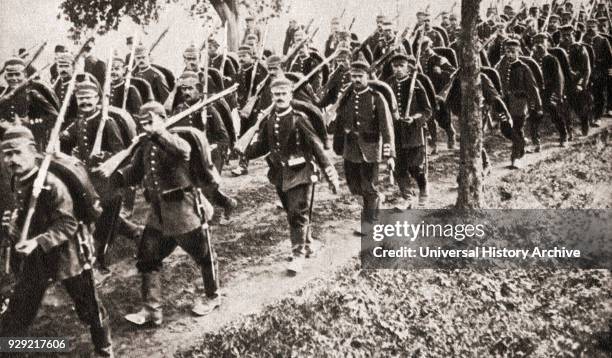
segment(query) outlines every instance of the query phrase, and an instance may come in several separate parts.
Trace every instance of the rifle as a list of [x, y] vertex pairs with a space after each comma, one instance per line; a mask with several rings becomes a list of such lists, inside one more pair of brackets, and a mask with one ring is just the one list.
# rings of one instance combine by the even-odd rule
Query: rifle
[[[208, 73], [209, 69], [208, 54], [208, 28], [205, 24], [204, 29], [204, 55], [202, 59], [204, 62], [204, 71], [203, 96], [203, 100], [206, 101], [208, 94], [208, 79], [209, 75]], [[207, 107], [203, 107], [201, 114], [201, 119], [203, 124], [203, 128], [206, 128], [207, 116]]]
[[311, 18], [309, 22], [306, 27], [305, 26], [304, 32], [307, 33], [309, 32], [312, 25], [314, 21], [314, 18]]
[[354, 24], [356, 20], [356, 19], [357, 18], [353, 17], [351, 22], [348, 28], [349, 33], [351, 31]]
[[[158, 46], [161, 41], [167, 34], [169, 30], [170, 26], [169, 26], [165, 28], [165, 29], [158, 37], [153, 43], [150, 48], [149, 53], [152, 53], [154, 49]], [[134, 43], [136, 43], [135, 41]]]
[[225, 22], [224, 27], [224, 41], [221, 65], [219, 69], [222, 75], [225, 77], [225, 66], [227, 58], [227, 48], [228, 50], [227, 42], [228, 40], [227, 35], [228, 29], [227, 22]]
[[108, 116], [108, 114], [110, 103], [110, 91], [111, 87], [110, 82], [110, 77], [112, 65], [113, 55], [113, 49], [111, 48], [107, 64], [106, 75], [106, 80], [104, 84], [103, 90], [102, 105], [102, 112], [100, 122], [98, 126], [95, 139], [92, 148], [90, 155], [90, 158], [97, 156], [101, 153], [102, 141], [104, 130]]
[[256, 58], [254, 63], [253, 68], [251, 75], [249, 88], [248, 93], [248, 97], [249, 99], [253, 96], [251, 94], [253, 90], [256, 76], [260, 61], [263, 56], [265, 41], [266, 43], [268, 32], [268, 24], [266, 23], [264, 32], [258, 53], [256, 54]]
[[[545, 20], [540, 29], [540, 31], [546, 31], [548, 27], [549, 21], [552, 14], [552, 10], [549, 10]], [[557, 0], [552, 0], [550, 8], [552, 9], [553, 8], [556, 1]], [[538, 20], [537, 18], [536, 21]]]
[[410, 83], [409, 92], [409, 96], [407, 102], [406, 110], [409, 114], [412, 101], [414, 92], [414, 88], [416, 84], [416, 81], [419, 68], [420, 68], [419, 61], [422, 48], [422, 41], [425, 35], [423, 32], [425, 30], [421, 29], [421, 36], [419, 37], [416, 56], [416, 61], [414, 73]]
[[[316, 28], [309, 36], [304, 39], [292, 49], [291, 50], [287, 55], [285, 59], [282, 64], [282, 66], [285, 66], [290, 65], [293, 60], [293, 58], [303, 46], [307, 44], [316, 34], [320, 28]], [[285, 70], [289, 71], [289, 68], [285, 68]]]
[[[29, 202], [28, 207], [20, 236], [16, 244], [17, 245], [27, 241], [33, 216], [35, 212], [39, 197], [46, 180], [52, 157], [54, 156], [59, 145], [59, 137], [62, 125], [64, 121], [76, 83], [76, 72], [69, 81], [66, 96], [63, 102], [48, 141], [44, 156], [33, 184], [32, 191]], [[74, 60], [78, 61], [83, 53], [81, 51], [78, 57]]]
[[339, 17], [340, 18], [342, 18], [344, 15], [346, 11], [346, 7], [345, 9], [344, 7]]
[[39, 69], [34, 73], [26, 79], [26, 80], [10, 91], [6, 93], [1, 97], [0, 98], [0, 105], [11, 99], [17, 92], [28, 85], [33, 81], [39, 76], [41, 72], [48, 68], [51, 64], [46, 64], [45, 66]]
[[441, 98], [443, 102], [446, 102], [451, 89], [455, 78], [459, 72], [459, 68], [458, 67], [451, 75], [448, 82], [445, 87], [441, 90], [439, 95], [437, 96]]
[[254, 94], [253, 96], [249, 97], [240, 112], [241, 117], [246, 118], [250, 117], [250, 116], [259, 97], [269, 77], [269, 75], [265, 75], [267, 76], [258, 84]]
[[[38, 58], [43, 51], [47, 44], [47, 41], [45, 41], [37, 50], [32, 57], [26, 64], [24, 68], [26, 70], [30, 67], [33, 62]], [[5, 72], [5, 68], [2, 68], [0, 71], [0, 75], [1, 75]]]
[[[123, 95], [122, 102], [122, 109], [124, 110], [126, 109], [127, 101], [129, 95], [129, 91], [131, 84], [132, 76], [133, 68], [134, 70], [135, 52], [136, 46], [132, 46], [130, 53], [130, 57], [128, 62], [127, 71], [125, 79]], [[134, 43], [136, 43], [137, 37], [137, 32], [135, 32], [133, 38]]]
[[[132, 144], [127, 148], [115, 154], [95, 169], [94, 172], [98, 172], [108, 179], [117, 169], [132, 153], [142, 138], [146, 136], [146, 134], [141, 134], [134, 138]], [[202, 108], [211, 104], [222, 98], [231, 94], [237, 90], [239, 84], [234, 84], [233, 86], [212, 96], [205, 100], [202, 100], [183, 111], [167, 119], [164, 125], [165, 128], [169, 128], [177, 123], [181, 120]]]
[[[375, 70], [382, 64], [384, 64], [388, 58], [392, 56], [394, 52], [392, 51], [395, 49], [390, 49], [389, 51], [382, 56], [370, 66], [370, 71]], [[402, 43], [403, 40], [409, 31], [409, 26], [406, 26], [401, 35], [396, 37], [394, 44], [394, 48], [400, 47]]]
[[[249, 146], [258, 130], [261, 123], [271, 112], [274, 107], [274, 103], [259, 113], [258, 117], [257, 122], [238, 139], [235, 144], [234, 148], [237, 152], [241, 153], [245, 152], [247, 147]], [[298, 90], [304, 85], [309, 82], [311, 78], [315, 75], [327, 64], [333, 60], [337, 55], [338, 51], [336, 50], [334, 53], [325, 59], [310, 72], [310, 73], [303, 77], [293, 86], [292, 93], [294, 93]]]

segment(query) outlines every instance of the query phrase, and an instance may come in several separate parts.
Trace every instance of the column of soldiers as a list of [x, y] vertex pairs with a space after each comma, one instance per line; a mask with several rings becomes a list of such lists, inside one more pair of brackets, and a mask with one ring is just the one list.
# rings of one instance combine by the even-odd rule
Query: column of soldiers
[[[292, 253], [287, 273], [297, 275], [316, 250], [310, 220], [316, 184], [323, 176], [337, 192], [338, 176], [327, 148], [342, 158], [348, 189], [362, 201], [362, 219], [373, 223], [381, 204], [379, 181], [382, 164], [398, 182], [399, 195], [409, 207], [412, 200], [411, 177], [416, 184], [418, 205], [426, 206], [430, 188], [428, 184], [428, 157], [437, 153], [437, 126], [445, 131], [449, 150], [455, 149], [454, 118], [460, 114], [459, 22], [456, 14], [446, 11], [433, 19], [427, 11], [419, 11], [413, 25], [402, 31], [386, 15], [376, 15], [376, 30], [361, 41], [340, 16], [331, 20], [332, 31], [320, 52], [312, 43], [313, 29], [290, 22], [281, 56], [265, 49], [265, 36], [252, 17], [247, 19], [247, 28], [237, 53], [230, 52], [211, 37], [201, 48], [192, 45], [183, 51], [184, 71], [176, 75], [152, 61], [150, 47], [133, 43], [128, 56], [115, 55], [108, 64], [93, 57], [91, 42], [76, 55], [57, 45], [50, 84], [27, 75], [31, 65], [19, 56], [5, 61], [3, 69], [6, 88], [0, 89], [0, 133], [2, 153], [1, 195], [13, 192], [15, 200], [3, 202], [3, 242], [8, 243], [13, 270], [20, 274], [1, 327], [1, 335], [22, 335], [33, 320], [49, 280], [61, 280], [75, 303], [80, 318], [90, 326], [95, 350], [100, 356], [112, 356], [108, 320], [91, 278], [92, 267], [80, 257], [87, 251], [96, 254], [98, 270], [106, 268], [105, 254], [118, 234], [138, 243], [138, 269], [142, 278], [142, 304], [140, 310], [124, 317], [134, 324], [163, 324], [161, 274], [164, 259], [179, 245], [200, 265], [206, 295], [194, 303], [192, 313], [204, 316], [220, 305], [218, 276], [210, 229], [214, 204], [223, 209], [227, 219], [238, 204], [220, 190], [222, 171], [232, 156], [239, 159], [232, 176], [248, 175], [248, 161], [265, 155], [269, 168], [268, 178], [276, 190], [288, 220]], [[519, 169], [525, 153], [541, 150], [540, 129], [548, 116], [558, 130], [560, 146], [566, 146], [575, 137], [574, 118], [578, 119], [579, 133], [586, 136], [612, 108], [612, 65], [610, 5], [597, 1], [577, 10], [568, 2], [553, 1], [540, 7], [504, 7], [501, 14], [491, 5], [478, 25], [484, 126], [498, 125], [511, 144], [511, 167]], [[36, 206], [32, 229], [23, 233], [30, 195], [56, 119], [63, 106], [67, 109], [56, 149], [82, 163], [86, 175], [72, 173], [56, 152], [53, 169], [46, 176], [41, 205]], [[129, 221], [135, 193], [142, 192], [149, 208], [144, 227]], [[98, 213], [87, 231], [75, 209], [90, 203]], [[203, 101], [234, 86], [238, 89], [202, 108]], [[79, 192], [95, 192], [98, 199], [83, 203]], [[108, 164], [124, 152], [129, 156], [109, 170]], [[483, 150], [485, 170], [490, 165]], [[527, 146], [526, 131], [534, 146]]]

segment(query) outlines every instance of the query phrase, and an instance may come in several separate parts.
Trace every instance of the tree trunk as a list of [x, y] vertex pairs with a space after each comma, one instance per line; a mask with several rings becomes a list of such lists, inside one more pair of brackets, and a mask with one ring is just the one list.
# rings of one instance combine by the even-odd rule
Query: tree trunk
[[461, 46], [460, 64], [461, 97], [460, 138], [460, 165], [458, 179], [459, 188], [456, 205], [456, 209], [477, 209], [482, 207], [483, 178], [482, 173], [482, 142], [483, 138], [482, 123], [482, 115], [480, 107], [481, 90], [480, 71], [480, 63], [476, 28], [481, 0], [462, 0], [461, 15], [461, 32], [460, 36]]
[[228, 51], [237, 51], [240, 41], [238, 14], [238, 7], [237, 0], [209, 0], [225, 25], [227, 22], [227, 41]]

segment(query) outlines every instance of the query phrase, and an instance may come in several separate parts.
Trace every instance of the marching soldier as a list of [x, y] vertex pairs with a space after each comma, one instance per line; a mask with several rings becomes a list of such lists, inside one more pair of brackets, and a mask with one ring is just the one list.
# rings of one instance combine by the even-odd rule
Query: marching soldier
[[59, 107], [58, 101], [52, 90], [43, 83], [38, 81], [32, 81], [24, 86], [26, 79], [25, 62], [20, 58], [11, 58], [4, 63], [4, 78], [7, 84], [7, 88], [0, 88], [0, 135], [3, 135], [5, 130], [11, 126], [17, 124], [22, 124], [29, 128], [34, 134], [38, 148], [43, 149], [47, 143], [48, 133], [57, 114]]
[[105, 76], [106, 74], [106, 63], [93, 55], [94, 40], [92, 38], [84, 47], [84, 71], [93, 75], [101, 86], [103, 86], [106, 80]]
[[260, 124], [258, 139], [248, 147], [245, 154], [247, 158], [252, 159], [268, 154], [267, 161], [270, 168], [268, 175], [269, 180], [275, 187], [287, 216], [290, 227], [290, 235], [293, 257], [288, 270], [290, 274], [296, 274], [302, 271], [304, 260], [312, 254], [312, 244], [309, 233], [310, 229], [309, 214], [309, 196], [314, 184], [311, 178], [315, 173], [315, 162], [324, 172], [334, 192], [337, 192], [339, 185], [337, 172], [327, 157], [322, 143], [305, 114], [292, 108], [291, 104], [293, 83], [285, 77], [278, 77], [271, 82], [272, 100], [275, 108], [267, 119]]
[[299, 27], [296, 20], [292, 18], [289, 22], [288, 27], [286, 31], [285, 37], [283, 45], [283, 55], [286, 55], [289, 49], [295, 42], [294, 36], [295, 32], [299, 29]]
[[566, 83], [568, 95], [567, 95], [569, 104], [580, 120], [582, 133], [583, 135], [587, 135], [589, 130], [589, 120], [591, 115], [592, 105], [592, 98], [588, 88], [591, 77], [591, 67], [588, 53], [584, 45], [580, 43], [576, 43], [574, 37], [574, 30], [571, 24], [560, 28], [561, 33], [560, 46], [567, 52], [573, 79], [566, 79]]
[[328, 38], [325, 43], [325, 48], [324, 53], [325, 57], [330, 56], [335, 50], [338, 46], [339, 42], [338, 36], [338, 32], [340, 29], [340, 22], [338, 18], [334, 17], [331, 21], [331, 32]]
[[[291, 61], [288, 66], [288, 72], [293, 72], [300, 73], [305, 75], [311, 72], [321, 61], [311, 54], [309, 44], [306, 44], [300, 48], [296, 56]], [[309, 82], [315, 91], [319, 91], [323, 77], [319, 73], [312, 78]], [[296, 43], [298, 44], [307, 36], [303, 30], [297, 30], [294, 36]]]
[[62, 53], [67, 52], [65, 46], [57, 44], [54, 48], [54, 63], [50, 66], [49, 71], [50, 79], [52, 84], [55, 84], [55, 82], [58, 77], [57, 63], [57, 59]]
[[[412, 89], [411, 82], [416, 70], [416, 58], [400, 52], [392, 56], [390, 60], [394, 75], [388, 80], [398, 103], [400, 118], [394, 123], [395, 135], [395, 145], [397, 153], [397, 159], [394, 174], [397, 180], [401, 195], [407, 201], [410, 197], [409, 185], [411, 176], [416, 182], [419, 189], [419, 204], [424, 205], [428, 196], [427, 179], [427, 158], [425, 136], [424, 132], [427, 123], [432, 114], [432, 109], [425, 91], [418, 79]], [[410, 108], [407, 107], [410, 100]]]
[[[143, 138], [130, 163], [116, 172], [111, 179], [115, 186], [125, 186], [141, 184], [145, 190], [145, 197], [151, 208], [138, 252], [138, 261], [136, 265], [142, 277], [142, 309], [136, 313], [125, 315], [127, 320], [137, 325], [143, 325], [150, 322], [158, 326], [163, 322], [161, 276], [162, 262], [178, 245], [187, 252], [201, 268], [205, 288], [206, 300], [197, 299], [191, 311], [198, 315], [206, 315], [221, 304], [218, 292], [218, 278], [208, 223], [212, 215], [212, 207], [197, 189], [195, 179], [190, 176], [190, 158], [194, 151], [189, 142], [177, 134], [167, 130], [164, 125], [166, 114], [162, 104], [155, 102], [149, 102], [143, 105], [138, 116], [142, 126], [147, 135]], [[207, 173], [199, 173], [218, 181], [219, 177], [214, 168], [206, 166]], [[203, 151], [209, 151], [205, 143]]]
[[61, 104], [64, 101], [70, 79], [72, 78], [74, 71], [73, 56], [66, 52], [58, 54], [55, 58], [55, 63], [58, 76], [58, 80], [54, 83], [54, 91]]
[[169, 86], [163, 73], [151, 65], [150, 57], [148, 48], [142, 45], [138, 45], [134, 50], [134, 58], [136, 65], [134, 76], [146, 80], [151, 86], [155, 100], [161, 103], [165, 103], [170, 91]]
[[504, 98], [513, 121], [512, 134], [512, 143], [511, 168], [521, 168], [520, 159], [525, 155], [525, 140], [523, 129], [525, 123], [530, 112], [541, 116], [542, 112], [542, 104], [535, 79], [528, 66], [519, 60], [520, 47], [520, 42], [514, 39], [508, 39], [504, 44], [505, 50], [505, 54], [496, 68], [501, 76], [502, 90]]
[[255, 19], [253, 16], [249, 16], [245, 19], [246, 23], [246, 27], [245, 32], [242, 43], [246, 44], [247, 37], [252, 34], [256, 36], [257, 42], [261, 41], [261, 30], [256, 26]]
[[377, 15], [376, 20], [376, 31], [371, 35], [364, 41], [369, 48], [369, 49], [373, 53], [384, 35], [383, 25], [386, 19], [385, 15]]
[[345, 47], [340, 47], [336, 57], [334, 60], [335, 64], [335, 70], [330, 75], [328, 81], [322, 89], [322, 94], [318, 104], [320, 107], [324, 108], [337, 102], [341, 95], [351, 83], [350, 67], [351, 61], [351, 52], [349, 48]]
[[565, 147], [572, 129], [569, 123], [569, 116], [562, 113], [562, 104], [564, 101], [565, 85], [565, 81], [561, 66], [557, 58], [548, 52], [550, 37], [548, 33], [540, 33], [533, 37], [534, 46], [533, 53], [533, 58], [539, 65], [542, 70], [544, 82], [544, 86], [541, 95], [544, 111], [549, 114], [551, 119], [558, 129], [560, 137], [560, 146]]
[[395, 146], [392, 120], [390, 116], [388, 106], [382, 94], [373, 89], [368, 83], [369, 65], [364, 60], [356, 60], [351, 65], [351, 76], [352, 84], [341, 100], [337, 113], [334, 137], [334, 151], [343, 157], [345, 173], [350, 192], [363, 198], [362, 220], [372, 223], [376, 220], [380, 202], [378, 184], [379, 163], [385, 160], [392, 171], [394, 167]]
[[395, 37], [400, 35], [394, 33], [393, 27], [393, 23], [388, 20], [384, 20], [382, 24], [382, 36], [378, 36], [378, 42], [373, 51], [373, 56], [374, 60], [377, 60], [390, 51], [393, 51], [395, 47]]
[[[419, 61], [425, 75], [429, 77], [435, 89], [438, 94], [450, 81], [455, 68], [446, 58], [438, 55], [433, 51], [431, 41], [428, 37], [424, 37], [421, 46], [422, 49]], [[451, 113], [446, 105], [443, 101], [439, 101], [434, 105], [436, 110], [432, 119], [428, 122], [428, 127], [432, 141], [432, 154], [437, 153], [437, 133], [436, 122], [444, 129], [447, 135], [447, 144], [449, 149], [454, 149], [455, 145], [455, 131], [452, 124]]]
[[[76, 119], [72, 120], [72, 124], [63, 132], [60, 138], [62, 142], [62, 148], [85, 163], [92, 173], [94, 168], [107, 157], [120, 151], [125, 148], [119, 125], [113, 114], [110, 113], [104, 124], [100, 152], [95, 154], [92, 151], [102, 120], [102, 112], [100, 106], [100, 89], [94, 78], [87, 78], [76, 84], [75, 95], [78, 107]], [[140, 234], [141, 228], [119, 215], [123, 199], [121, 193], [110, 189], [105, 180], [92, 176], [96, 190], [101, 197], [102, 213], [98, 219], [94, 236], [97, 245], [98, 261], [103, 270], [107, 270], [104, 254], [114, 234], [115, 227], [112, 223], [117, 222], [117, 232], [135, 240]]]
[[[238, 70], [230, 59], [229, 55], [225, 54], [225, 59], [224, 54], [219, 52], [219, 43], [214, 39], [210, 37], [208, 44], [208, 51], [209, 65], [213, 68], [219, 70], [224, 77], [226, 84], [231, 81], [231, 79], [235, 77]], [[223, 65], [223, 69], [221, 68]]]
[[593, 113], [593, 118], [592, 126], [597, 126], [596, 121], [606, 113], [606, 95], [607, 83], [609, 80], [609, 75], [612, 68], [612, 50], [607, 38], [601, 36], [598, 32], [598, 21], [595, 19], [589, 19], [587, 22], [587, 30], [583, 38], [583, 42], [591, 46], [594, 54], [593, 62], [593, 66], [591, 74], [591, 90], [594, 102]]
[[422, 12], [422, 18], [421, 23], [422, 21], [423, 30], [425, 34], [431, 41], [433, 47], [444, 47], [445, 45], [444, 40], [441, 34], [437, 31], [431, 27], [431, 19], [429, 13]]
[[[66, 183], [49, 171], [32, 220], [27, 241], [14, 245], [13, 268], [22, 267], [7, 310], [2, 317], [0, 336], [7, 337], [27, 336], [27, 329], [33, 322], [36, 316], [45, 292], [51, 281], [61, 281], [73, 301], [78, 317], [89, 327], [96, 354], [103, 357], [113, 357], [112, 345], [108, 317], [104, 308], [98, 297], [90, 267], [85, 266], [82, 250], [82, 242], [87, 242], [86, 238], [78, 236], [89, 235], [86, 228], [78, 221], [77, 202], [72, 201], [79, 196], [72, 196]], [[1, 144], [3, 168], [12, 176], [13, 188], [17, 201], [15, 210], [5, 212], [2, 221], [2, 225], [11, 238], [16, 238], [23, 227], [33, 185], [38, 173], [38, 158], [40, 154], [36, 149], [33, 135], [26, 127], [16, 126], [6, 131]]]
[[[111, 74], [110, 105], [119, 108], [123, 108], [123, 103], [126, 81], [125, 82], [126, 66], [122, 57], [114, 55], [111, 70]], [[128, 96], [126, 101], [125, 110], [132, 115], [136, 114], [142, 104], [143, 100], [137, 88], [131, 83], [128, 92]]]

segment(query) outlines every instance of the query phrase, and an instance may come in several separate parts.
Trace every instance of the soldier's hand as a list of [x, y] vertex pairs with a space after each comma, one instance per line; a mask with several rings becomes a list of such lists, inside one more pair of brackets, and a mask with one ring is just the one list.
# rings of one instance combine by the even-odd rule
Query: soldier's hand
[[23, 242], [16, 244], [15, 249], [18, 253], [25, 255], [30, 255], [38, 246], [38, 242], [35, 238], [33, 239], [27, 240]]
[[395, 168], [395, 165], [394, 158], [388, 158], [387, 161], [387, 166], [389, 170], [389, 171], [393, 172]]

